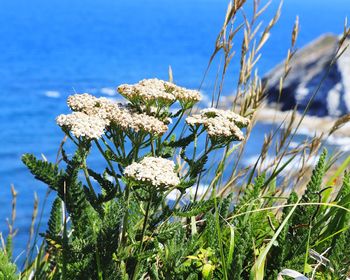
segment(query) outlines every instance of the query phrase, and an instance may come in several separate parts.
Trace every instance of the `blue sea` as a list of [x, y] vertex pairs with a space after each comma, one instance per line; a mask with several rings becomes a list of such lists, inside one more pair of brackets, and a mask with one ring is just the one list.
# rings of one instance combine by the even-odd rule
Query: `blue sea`
[[[35, 192], [39, 198], [39, 212], [44, 207], [44, 225], [51, 204], [42, 205], [47, 187], [33, 178], [21, 161], [21, 154], [26, 153], [43, 154], [50, 162], [55, 160], [58, 146], [64, 135], [54, 122], [57, 114], [69, 112], [64, 100], [71, 94], [87, 92], [100, 96], [114, 97], [115, 87], [122, 83], [133, 83], [145, 78], [157, 77], [163, 79], [168, 79], [168, 66], [172, 67], [175, 83], [191, 88], [198, 88], [214, 47], [214, 43], [223, 22], [228, 2], [224, 0], [86, 0], [82, 1], [54, 0], [0, 0], [0, 198], [0, 232], [7, 232], [6, 218], [11, 216], [11, 198], [10, 185], [14, 185], [18, 193], [16, 226], [19, 230], [14, 242], [16, 256], [26, 248]], [[264, 48], [258, 67], [261, 76], [284, 58], [290, 43], [290, 36], [296, 15], [300, 18], [299, 48], [323, 33], [342, 33], [345, 17], [350, 15], [350, 0], [285, 0], [280, 21], [272, 30], [270, 39]], [[230, 95], [235, 87], [235, 74], [240, 62], [234, 57], [223, 94]], [[216, 60], [202, 87], [203, 94], [210, 96], [213, 89], [217, 64]], [[264, 136], [273, 126], [260, 123], [253, 132], [254, 143], [261, 143]], [[277, 8], [278, 2], [272, 0], [272, 5], [261, 19], [266, 24]], [[248, 158], [260, 153], [261, 145], [249, 144], [247, 154]], [[235, 45], [239, 49], [240, 41]]]

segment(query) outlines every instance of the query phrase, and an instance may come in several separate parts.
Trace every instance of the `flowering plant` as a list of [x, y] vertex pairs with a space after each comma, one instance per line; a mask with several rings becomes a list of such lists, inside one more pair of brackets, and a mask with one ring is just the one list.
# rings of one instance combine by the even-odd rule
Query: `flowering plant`
[[[201, 110], [198, 114], [190, 114], [196, 104], [201, 98], [199, 91], [186, 89], [172, 83], [155, 79], [147, 79], [133, 85], [120, 85], [117, 91], [126, 99], [126, 103], [120, 103], [104, 98], [98, 98], [86, 93], [72, 95], [66, 100], [73, 113], [57, 116], [57, 123], [75, 146], [74, 155], [70, 160], [62, 144], [61, 153], [62, 159], [66, 164], [65, 170], [59, 170], [59, 166], [38, 160], [31, 155], [24, 155], [23, 160], [37, 178], [48, 184], [51, 189], [57, 192], [58, 196], [54, 203], [48, 230], [45, 235], [47, 242], [47, 251], [55, 266], [57, 275], [73, 275], [75, 279], [93, 275], [97, 278], [106, 278], [109, 272], [115, 270], [138, 279], [144, 274], [147, 262], [157, 240], [157, 247], [166, 245], [167, 235], [175, 234], [167, 227], [177, 225], [168, 221], [184, 215], [194, 206], [185, 197], [190, 189], [197, 184], [206, 164], [209, 154], [236, 141], [244, 140], [242, 129], [249, 124], [250, 120], [230, 111], [211, 108]], [[98, 151], [105, 162], [105, 169], [99, 172], [89, 167], [88, 156], [94, 149]], [[197, 154], [197, 139], [206, 133], [208, 137], [208, 145], [201, 153]], [[178, 137], [174, 134], [185, 116], [186, 131]], [[210, 203], [193, 210], [212, 208], [214, 204]], [[63, 221], [57, 218], [62, 210], [66, 215]], [[177, 195], [175, 200], [169, 198], [175, 191]]]

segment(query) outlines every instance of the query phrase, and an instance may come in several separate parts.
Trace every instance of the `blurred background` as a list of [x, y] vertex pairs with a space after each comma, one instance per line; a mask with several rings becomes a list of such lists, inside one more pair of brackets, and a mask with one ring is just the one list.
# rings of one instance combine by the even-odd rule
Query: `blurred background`
[[[11, 196], [10, 187], [13, 183], [18, 193], [16, 226], [19, 230], [14, 242], [17, 256], [25, 247], [32, 215], [34, 192], [38, 193], [40, 210], [51, 207], [50, 203], [42, 204], [47, 187], [36, 181], [21, 162], [21, 155], [25, 153], [44, 154], [48, 160], [54, 161], [63, 135], [55, 123], [55, 117], [61, 113], [67, 113], [66, 99], [69, 94], [87, 92], [95, 95], [116, 98], [115, 87], [122, 83], [134, 83], [144, 78], [168, 79], [168, 68], [171, 64], [175, 83], [196, 89], [200, 84], [226, 13], [228, 0], [101, 0], [97, 1], [39, 0], [0, 0], [0, 179], [0, 232], [7, 232], [6, 218], [11, 216]], [[301, 47], [324, 33], [341, 34], [345, 17], [350, 15], [350, 4], [348, 0], [285, 0], [280, 20], [273, 29], [258, 66], [261, 76], [284, 59], [290, 44], [291, 31], [297, 14], [300, 20], [300, 31], [297, 46]], [[232, 60], [223, 95], [232, 95], [235, 87], [234, 80], [239, 61]], [[201, 89], [203, 95], [209, 100], [213, 89], [217, 62], [212, 67]], [[274, 126], [260, 123], [253, 132], [252, 139], [259, 141]], [[274, 0], [262, 19], [266, 25], [278, 7], [279, 2]], [[261, 145], [249, 145], [246, 161], [251, 161], [260, 151]], [[44, 211], [44, 225], [46, 220]]]

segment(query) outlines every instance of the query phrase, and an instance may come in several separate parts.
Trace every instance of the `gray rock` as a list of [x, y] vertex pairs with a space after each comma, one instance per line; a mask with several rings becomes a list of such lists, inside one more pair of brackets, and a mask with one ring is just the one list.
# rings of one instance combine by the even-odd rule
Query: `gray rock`
[[279, 98], [279, 85], [281, 76], [284, 74], [284, 63], [280, 64], [273, 69], [265, 76], [264, 81], [267, 87], [268, 100], [270, 103], [279, 101], [282, 110], [291, 110], [297, 105], [298, 111], [304, 111], [311, 97], [321, 83], [320, 88], [311, 105], [307, 113], [309, 115], [337, 117], [346, 114], [350, 112], [350, 51], [348, 48], [339, 59], [330, 68], [330, 64], [338, 47], [338, 36], [327, 34], [318, 38], [297, 52], [290, 62], [291, 70], [284, 82], [281, 96]]

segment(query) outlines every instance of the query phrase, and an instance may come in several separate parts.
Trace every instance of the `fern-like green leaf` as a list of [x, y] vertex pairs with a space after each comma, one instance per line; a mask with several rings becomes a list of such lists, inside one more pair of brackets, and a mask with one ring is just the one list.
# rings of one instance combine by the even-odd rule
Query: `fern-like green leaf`
[[58, 166], [43, 160], [38, 160], [34, 155], [30, 154], [23, 154], [22, 159], [23, 163], [28, 167], [31, 172], [35, 177], [37, 179], [47, 184], [52, 189], [57, 191], [59, 178], [61, 177], [62, 173], [59, 171]]
[[172, 239], [178, 231], [182, 226], [182, 224], [178, 222], [172, 222], [170, 223], [166, 223], [166, 224], [161, 226], [156, 233], [156, 235], [157, 239], [161, 242]]
[[178, 210], [175, 210], [174, 213], [176, 216], [185, 217], [189, 217], [196, 216], [200, 214], [204, 214], [215, 206], [214, 205], [215, 200], [214, 199], [210, 199], [208, 200], [200, 201], [196, 202], [192, 202]]
[[16, 274], [17, 269], [16, 265], [10, 262], [7, 255], [3, 252], [5, 251], [0, 250], [0, 279], [3, 280], [14, 280], [18, 279], [18, 276]]
[[62, 200], [58, 197], [54, 200], [50, 214], [50, 217], [48, 223], [48, 227], [47, 234], [52, 235], [50, 236], [55, 236], [59, 234], [61, 230], [62, 226]]

